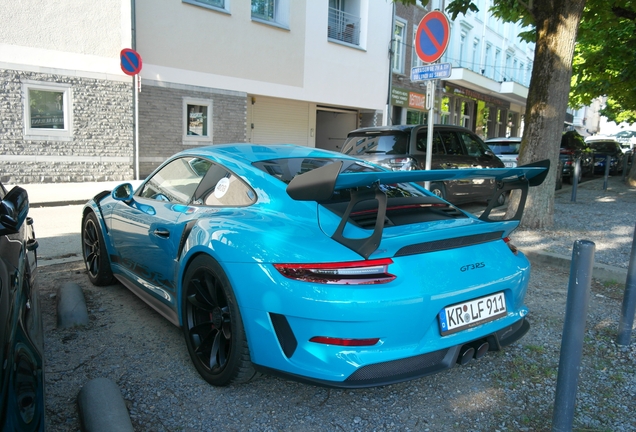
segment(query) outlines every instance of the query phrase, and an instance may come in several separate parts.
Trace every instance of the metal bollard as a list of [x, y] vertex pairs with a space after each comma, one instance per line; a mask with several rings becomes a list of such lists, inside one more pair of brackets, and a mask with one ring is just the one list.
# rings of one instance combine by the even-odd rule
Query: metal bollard
[[623, 166], [621, 181], [624, 182], [627, 175], [628, 169], [629, 156], [626, 152], [623, 156], [623, 162], [622, 166]]
[[618, 345], [630, 345], [631, 334], [634, 321], [634, 317], [636, 312], [636, 226], [632, 245], [630, 259], [626, 281], [625, 289], [621, 312], [621, 319], [619, 324], [617, 342]]
[[577, 383], [582, 355], [585, 326], [593, 268], [595, 245], [592, 241], [579, 240], [574, 243], [570, 273], [567, 301], [556, 388], [556, 392], [552, 426], [552, 432], [564, 432], [572, 430]]
[[603, 191], [607, 190], [608, 184], [608, 179], [610, 170], [611, 160], [611, 155], [607, 154], [606, 156], [605, 154], [605, 163], [604, 178]]
[[576, 198], [578, 183], [578, 179], [580, 172], [581, 168], [580, 167], [580, 158], [576, 158], [575, 161], [574, 169], [572, 175], [572, 187], [571, 202], [576, 202]]

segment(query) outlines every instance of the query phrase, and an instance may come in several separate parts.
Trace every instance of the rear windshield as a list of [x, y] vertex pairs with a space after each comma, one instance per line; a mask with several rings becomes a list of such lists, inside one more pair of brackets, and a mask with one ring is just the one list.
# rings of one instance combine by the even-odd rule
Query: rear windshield
[[514, 142], [488, 142], [487, 144], [490, 148], [495, 154], [507, 155], [515, 155], [519, 154], [520, 147], [520, 143]]
[[342, 149], [342, 153], [354, 156], [358, 155], [378, 153], [389, 154], [404, 154], [408, 152], [408, 134], [392, 132], [390, 134], [380, 135], [374, 135], [354, 136], [347, 138]]

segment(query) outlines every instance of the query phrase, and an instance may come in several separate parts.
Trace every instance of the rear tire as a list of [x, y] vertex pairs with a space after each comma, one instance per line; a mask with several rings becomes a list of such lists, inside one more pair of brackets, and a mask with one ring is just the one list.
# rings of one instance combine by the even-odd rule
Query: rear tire
[[430, 192], [442, 199], [446, 200], [446, 193], [444, 184], [440, 183], [432, 183], [430, 187]]
[[95, 214], [89, 211], [85, 216], [82, 222], [82, 230], [81, 234], [82, 242], [82, 252], [84, 261], [89, 279], [93, 285], [100, 286], [112, 285], [115, 281], [111, 268], [107, 250], [104, 241], [100, 225]]
[[183, 324], [182, 328], [189, 353], [196, 369], [207, 382], [215, 386], [224, 386], [234, 383], [248, 382], [257, 375], [252, 364], [243, 323], [235, 295], [226, 274], [218, 263], [207, 255], [200, 255], [191, 262], [185, 274], [181, 297]]

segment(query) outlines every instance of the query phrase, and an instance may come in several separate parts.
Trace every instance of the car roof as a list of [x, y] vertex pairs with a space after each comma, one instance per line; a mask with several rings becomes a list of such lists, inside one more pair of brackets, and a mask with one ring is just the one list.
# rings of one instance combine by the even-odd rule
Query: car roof
[[506, 143], [505, 142], [517, 143], [521, 142], [522, 137], [498, 137], [496, 138], [490, 138], [484, 141], [486, 144], [494, 142]]
[[[366, 127], [357, 129], [350, 132], [349, 131], [349, 135], [355, 134], [378, 133], [397, 131], [401, 132], [408, 133], [415, 128], [426, 127], [426, 124], [420, 124], [418, 125], [394, 125], [386, 126]], [[473, 132], [469, 129], [461, 126], [444, 124], [435, 124], [432, 126], [436, 129], [451, 129], [464, 131], [468, 131]]]
[[263, 145], [248, 143], [230, 143], [199, 147], [182, 151], [174, 156], [191, 155], [216, 158], [231, 159], [249, 164], [272, 159], [293, 158], [306, 158], [304, 157], [321, 158], [356, 159], [352, 157], [338, 152], [291, 144], [271, 144]]

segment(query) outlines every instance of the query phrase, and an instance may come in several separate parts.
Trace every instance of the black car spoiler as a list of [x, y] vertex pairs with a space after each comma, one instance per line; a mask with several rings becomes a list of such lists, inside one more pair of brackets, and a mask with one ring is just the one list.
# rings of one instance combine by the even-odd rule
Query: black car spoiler
[[[529, 188], [543, 183], [549, 171], [550, 163], [548, 159], [514, 168], [435, 170], [389, 171], [341, 173], [343, 162], [339, 161], [329, 164], [294, 177], [286, 189], [289, 196], [295, 200], [323, 202], [329, 200], [336, 190], [351, 189], [351, 199], [339, 225], [332, 237], [335, 240], [357, 252], [366, 258], [378, 248], [381, 239], [387, 204], [386, 194], [379, 188], [379, 184], [391, 184], [407, 182], [446, 181], [465, 179], [494, 179], [497, 185], [487, 207], [479, 218], [485, 222], [494, 222], [489, 216], [500, 194], [516, 189], [521, 190], [521, 196], [516, 213], [510, 220], [521, 220]], [[350, 215], [357, 203], [373, 199], [378, 201], [378, 209], [374, 231], [369, 237], [361, 239], [352, 239], [344, 237], [343, 232]]]

